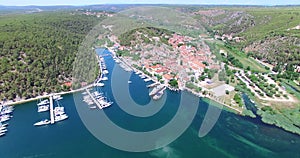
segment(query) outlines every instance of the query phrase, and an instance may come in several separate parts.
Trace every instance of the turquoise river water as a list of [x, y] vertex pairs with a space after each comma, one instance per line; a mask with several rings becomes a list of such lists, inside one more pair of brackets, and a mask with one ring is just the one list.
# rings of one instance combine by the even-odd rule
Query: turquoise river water
[[[68, 157], [77, 158], [87, 157], [108, 158], [180, 158], [178, 157], [187, 158], [229, 158], [233, 157], [254, 158], [264, 158], [268, 157], [277, 158], [300, 158], [300, 136], [292, 134], [274, 126], [264, 124], [258, 119], [240, 116], [223, 110], [216, 124], [210, 132], [203, 138], [198, 137], [198, 131], [207, 109], [209, 105], [200, 99], [198, 111], [192, 123], [189, 127], [180, 137], [170, 144], [162, 148], [147, 152], [127, 152], [113, 148], [103, 143], [94, 137], [85, 126], [81, 120], [74, 102], [74, 97], [82, 97], [82, 93], [63, 95], [64, 99], [59, 102], [64, 106], [69, 117], [67, 120], [51, 125], [40, 127], [34, 127], [33, 124], [42, 119], [49, 118], [49, 113], [37, 113], [36, 101], [16, 106], [13, 114], [13, 118], [9, 121], [8, 132], [4, 137], [0, 137], [0, 158], [49, 158], [47, 157], [64, 158]], [[104, 109], [105, 114], [116, 124], [124, 128], [135, 131], [148, 131], [156, 129], [167, 123], [177, 111], [181, 93], [188, 93], [186, 92], [175, 92], [167, 90], [167, 99], [163, 108], [156, 114], [149, 118], [140, 118], [126, 114], [115, 102], [111, 107]], [[147, 104], [150, 100], [148, 93], [147, 84], [137, 74], [132, 74], [131, 79], [132, 83], [129, 88], [131, 96], [138, 104]], [[110, 80], [107, 80], [103, 88], [97, 89], [103, 91], [113, 102], [114, 100], [112, 93]], [[108, 70], [111, 72], [115, 63], [111, 56], [105, 57]], [[81, 108], [89, 110], [87, 104], [83, 103], [78, 103]], [[96, 120], [98, 124], [101, 129], [101, 120]], [[246, 104], [250, 104], [246, 97]], [[197, 97], [190, 94], [186, 94], [192, 97]], [[111, 73], [107, 74], [110, 79]]]

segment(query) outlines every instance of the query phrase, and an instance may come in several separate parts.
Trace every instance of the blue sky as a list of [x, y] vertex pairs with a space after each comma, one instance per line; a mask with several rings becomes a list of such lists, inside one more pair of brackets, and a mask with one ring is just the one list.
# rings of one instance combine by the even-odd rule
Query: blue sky
[[235, 4], [256, 5], [275, 5], [300, 4], [300, 0], [0, 0], [0, 5], [18, 6], [31, 5], [79, 5], [100, 4], [142, 4], [194, 4]]

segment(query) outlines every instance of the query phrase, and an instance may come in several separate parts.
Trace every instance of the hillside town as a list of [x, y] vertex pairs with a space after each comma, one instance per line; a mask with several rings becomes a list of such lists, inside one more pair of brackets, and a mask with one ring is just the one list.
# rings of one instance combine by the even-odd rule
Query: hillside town
[[[122, 45], [120, 39], [115, 35], [99, 36], [97, 40], [102, 40], [107, 37], [113, 46], [109, 48], [121, 61], [132, 67], [137, 71], [139, 71], [151, 78], [154, 82], [162, 84], [173, 90], [187, 90], [198, 96], [207, 97], [241, 114], [246, 110], [236, 87], [243, 88], [247, 90], [259, 99], [266, 101], [265, 105], [271, 106], [272, 102], [295, 102], [296, 100], [286, 92], [284, 88], [277, 84], [272, 78], [267, 75], [252, 73], [239, 68], [232, 65], [228, 67], [225, 63], [217, 59], [216, 54], [212, 52], [210, 47], [205, 41], [207, 38], [201, 34], [198, 38], [194, 38], [176, 33], [159, 36], [149, 36], [148, 34], [137, 32], [135, 36], [136, 38], [135, 42], [128, 45]], [[225, 70], [233, 75], [226, 74], [232, 79], [219, 79]], [[226, 57], [228, 52], [222, 49], [218, 53]], [[112, 30], [113, 26], [103, 26], [104, 29]], [[257, 80], [267, 82], [262, 86]], [[145, 37], [149, 39], [148, 42], [143, 42]], [[167, 43], [162, 41], [166, 39]]]

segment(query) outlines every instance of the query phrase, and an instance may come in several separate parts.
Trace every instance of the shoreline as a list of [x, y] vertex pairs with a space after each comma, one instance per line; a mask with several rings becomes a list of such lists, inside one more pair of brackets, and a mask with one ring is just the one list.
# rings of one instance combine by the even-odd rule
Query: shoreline
[[231, 110], [233, 110], [234, 113], [241, 115], [243, 115], [243, 111], [240, 110], [230, 106], [226, 104], [225, 104], [213, 99], [206, 95], [204, 95], [197, 93], [194, 91], [185, 87], [183, 90], [185, 90], [191, 93], [197, 97], [206, 99], [210, 101], [214, 102], [221, 105], [222, 106]]
[[90, 85], [74, 90], [60, 92], [56, 93], [52, 93], [50, 94], [37, 96], [33, 98], [18, 100], [20, 101], [10, 101], [6, 103], [2, 103], [2, 105], [7, 106], [13, 106], [29, 102], [34, 101], [40, 99], [47, 98], [54, 95], [62, 95], [74, 93], [82, 91], [87, 88], [89, 88], [93, 86], [91, 83]]
[[[185, 90], [195, 96], [203, 99], [207, 103], [212, 102], [214, 103], [209, 105], [215, 106], [227, 111], [243, 116], [247, 116], [243, 114], [243, 110], [237, 109], [235, 108], [220, 102], [212, 98], [207, 95], [203, 95], [192, 90], [187, 88], [188, 87], [184, 87], [180, 90], [184, 91]], [[78, 89], [67, 91], [55, 93], [52, 93], [27, 99], [22, 99], [24, 100], [5, 102], [7, 103], [2, 102], [2, 105], [7, 106], [13, 106], [30, 102], [40, 99], [49, 97], [55, 95], [62, 95], [74, 93], [82, 91], [88, 88], [90, 88], [94, 86], [94, 84], [93, 83]], [[160, 83], [154, 79], [146, 74], [144, 74], [144, 72], [133, 67], [121, 58], [117, 57], [121, 62], [130, 68], [135, 72], [139, 72], [144, 75], [151, 79], [153, 82]], [[261, 119], [262, 123], [278, 127], [290, 133], [297, 134], [299, 135], [299, 133], [295, 132], [289, 130], [279, 126], [275, 124], [270, 124], [262, 120]], [[168, 89], [172, 91], [176, 92], [179, 90], [174, 90], [168, 86], [166, 85], [165, 85]], [[100, 66], [100, 76], [102, 76], [102, 72], [101, 63]], [[111, 55], [116, 57], [113, 51], [109, 49], [108, 50], [113, 54]], [[102, 78], [100, 77], [98, 81], [101, 81]], [[223, 107], [224, 106], [225, 108], [220, 108]]]

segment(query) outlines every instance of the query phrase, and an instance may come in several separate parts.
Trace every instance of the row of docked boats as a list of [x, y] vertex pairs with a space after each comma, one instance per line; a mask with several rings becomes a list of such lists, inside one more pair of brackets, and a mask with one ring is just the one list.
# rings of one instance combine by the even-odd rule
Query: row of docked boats
[[147, 77], [146, 75], [139, 71], [136, 71], [135, 73], [137, 76], [138, 74], [140, 78], [141, 78], [146, 82], [152, 81], [152, 79]]
[[65, 112], [65, 111], [64, 107], [60, 105], [58, 101], [57, 100], [57, 104], [58, 106], [54, 108], [54, 121], [57, 122], [62, 121], [68, 118], [68, 116]]
[[102, 74], [101, 78], [98, 79], [94, 84], [94, 86], [103, 87], [105, 84], [102, 82], [100, 81], [104, 81], [108, 80], [108, 77], [106, 75], [110, 72], [106, 69], [106, 65], [103, 57], [100, 57], [100, 61], [99, 62]]
[[[49, 111], [50, 108], [49, 107], [50, 103], [48, 99], [44, 99], [46, 100], [39, 100], [41, 101], [37, 104], [38, 108], [38, 112], [44, 112]], [[54, 95], [53, 98], [53, 100], [57, 101], [62, 99], [64, 98], [59, 95]]]
[[109, 72], [107, 69], [104, 58], [102, 56], [100, 59], [101, 69], [102, 67], [102, 73], [103, 75], [102, 80], [108, 80], [108, 76], [107, 78], [106, 76]]
[[[96, 109], [97, 107], [94, 103], [90, 95], [84, 95], [83, 97], [83, 101], [87, 103], [90, 109]], [[82, 94], [88, 94], [86, 92]]]
[[[90, 109], [95, 109], [98, 107], [95, 104], [99, 105], [99, 108], [102, 109], [106, 108], [112, 105], [114, 103], [107, 98], [109, 97], [104, 96], [102, 92], [94, 91], [96, 92], [91, 93], [91, 97], [90, 95], [84, 95], [83, 97], [83, 101], [87, 103], [88, 104]], [[97, 103], [94, 103], [93, 97], [94, 98]], [[82, 94], [87, 94], [85, 93], [84, 93]]]
[[0, 123], [0, 137], [4, 136], [5, 135], [7, 131], [7, 127], [8, 123]]
[[12, 115], [11, 115], [13, 112], [14, 108], [12, 106], [8, 106], [0, 105], [0, 137], [5, 135], [7, 131], [7, 125], [8, 125], [7, 121], [9, 121], [12, 117]]
[[118, 60], [118, 58], [114, 56], [113, 58], [115, 62], [119, 64], [121, 62], [119, 58]]
[[103, 57], [99, 57], [100, 61], [99, 63], [102, 68], [102, 69], [106, 69], [106, 66], [105, 61]]
[[97, 91], [93, 92], [92, 95], [93, 95], [100, 105], [100, 109], [103, 109], [108, 107], [112, 105], [114, 103], [107, 98], [109, 97], [104, 96], [103, 93], [100, 93]]
[[[68, 115], [65, 113], [64, 108], [65, 107], [55, 107], [54, 110], [54, 121], [57, 122], [62, 121], [66, 119], [68, 119]], [[40, 126], [47, 125], [51, 123], [51, 121], [47, 119], [46, 119], [39, 121], [35, 123], [34, 122], [34, 126]]]
[[[55, 100], [57, 105], [53, 110], [54, 118], [54, 122], [57, 122], [62, 121], [68, 118], [68, 116], [65, 112], [65, 111], [64, 107], [60, 105], [59, 100], [63, 99], [64, 98], [59, 95], [54, 95], [53, 98], [53, 100]], [[38, 108], [38, 112], [44, 112], [49, 111], [50, 103], [48, 99], [44, 99], [46, 100], [42, 100], [37, 104]], [[35, 123], [34, 122], [34, 126], [38, 126], [47, 125], [51, 123], [51, 121], [47, 119], [46, 119], [39, 121]]]

